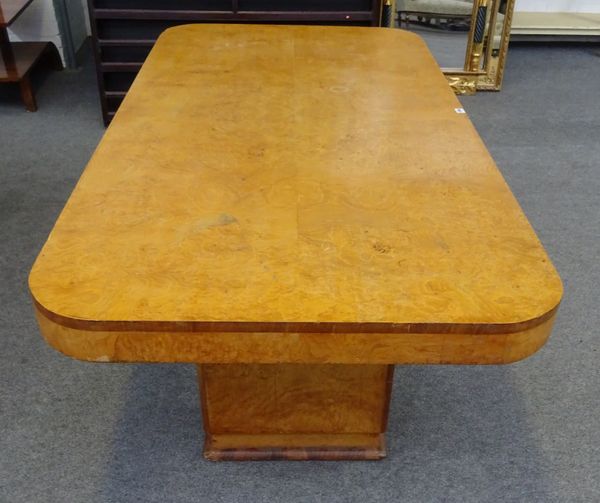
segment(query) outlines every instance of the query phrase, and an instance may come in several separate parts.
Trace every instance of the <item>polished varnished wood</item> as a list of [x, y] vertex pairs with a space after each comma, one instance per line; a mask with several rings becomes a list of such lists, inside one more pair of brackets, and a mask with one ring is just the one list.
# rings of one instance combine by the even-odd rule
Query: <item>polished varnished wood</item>
[[499, 364], [516, 362], [536, 352], [549, 337], [555, 316], [532, 328], [512, 333], [475, 334], [463, 333], [341, 333], [206, 332], [122, 331], [83, 330], [66, 327], [50, 320], [40, 312], [35, 311], [43, 335], [50, 345], [65, 354], [82, 360], [102, 362], [166, 362], [247, 363], [367, 363], [390, 364], [394, 363], [413, 364]]
[[393, 369], [392, 365], [202, 365], [198, 367], [205, 432], [205, 456], [212, 460], [239, 459], [380, 459], [386, 455], [381, 436], [386, 428]]
[[[346, 386], [334, 380], [333, 364], [347, 364], [341, 375], [363, 365], [359, 378], [374, 396], [370, 418], [381, 415], [380, 379], [375, 384], [367, 372], [399, 363], [497, 364], [518, 361], [539, 349], [549, 336], [562, 292], [561, 282], [547, 255], [484, 146], [422, 40], [399, 30], [286, 26], [196, 25], [167, 30], [159, 39], [80, 180], [33, 267], [29, 284], [42, 334], [51, 345], [68, 355], [89, 361], [190, 362], [201, 364], [205, 422], [209, 426], [205, 454], [211, 459], [381, 458], [383, 429], [351, 431], [340, 425], [367, 420], [362, 409], [353, 412], [339, 392], [339, 408], [326, 406], [331, 386], [361, 394], [361, 385]], [[223, 428], [240, 420], [234, 404], [243, 401], [250, 413], [246, 429]], [[320, 413], [339, 409], [342, 423], [332, 426]], [[271, 390], [281, 379], [289, 381], [282, 397]], [[306, 431], [314, 417], [322, 421], [316, 431]], [[309, 391], [297, 400], [300, 380]], [[294, 418], [288, 429], [282, 417], [288, 412]], [[265, 432], [260, 425], [273, 423], [273, 429]]]
[[228, 434], [218, 434], [214, 435], [206, 433], [204, 449], [204, 457], [212, 461], [236, 461], [287, 460], [292, 461], [315, 460], [327, 461], [350, 460], [362, 461], [371, 460], [379, 460], [387, 456], [384, 434], [256, 434], [250, 435]]
[[98, 0], [89, 0], [91, 37], [94, 50], [103, 117], [105, 124], [109, 123], [120, 105], [132, 82], [159, 35], [164, 29], [184, 23], [248, 23], [311, 24], [380, 26], [384, 1], [378, 0], [298, 0], [291, 2], [276, 0], [210, 0]]
[[509, 332], [538, 324], [560, 301], [561, 285], [554, 268], [466, 115], [454, 112], [459, 105], [424, 44], [416, 35], [383, 29], [260, 26], [194, 25], [169, 30], [162, 36], [124, 105], [95, 153], [31, 271], [30, 284], [35, 301], [60, 324], [85, 329], [145, 330], [155, 322], [161, 330], [218, 329], [221, 323], [231, 332], [255, 322], [272, 332], [317, 331], [325, 323], [330, 331], [366, 332], [372, 323], [382, 332], [454, 331], [456, 325], [464, 333]]

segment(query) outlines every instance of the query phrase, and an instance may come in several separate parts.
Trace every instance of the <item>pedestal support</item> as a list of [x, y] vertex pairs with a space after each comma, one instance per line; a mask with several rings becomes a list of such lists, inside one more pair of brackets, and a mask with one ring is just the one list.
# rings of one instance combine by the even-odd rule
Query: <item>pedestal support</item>
[[386, 429], [393, 372], [393, 365], [294, 364], [212, 364], [198, 366], [199, 378], [205, 433], [204, 456], [211, 460], [304, 460], [308, 459], [329, 460], [372, 460], [386, 457], [384, 434]]

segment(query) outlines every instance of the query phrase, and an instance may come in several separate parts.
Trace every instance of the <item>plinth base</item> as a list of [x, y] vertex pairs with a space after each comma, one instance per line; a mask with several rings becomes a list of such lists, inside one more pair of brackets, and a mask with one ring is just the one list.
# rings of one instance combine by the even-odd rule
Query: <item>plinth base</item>
[[236, 434], [213, 435], [207, 434], [204, 449], [204, 455], [207, 459], [215, 461], [283, 460], [378, 460], [386, 457], [384, 434], [296, 434], [234, 435]]
[[333, 365], [271, 364], [259, 365], [221, 364], [223, 365], [198, 365], [205, 433], [204, 457], [211, 460], [374, 460], [386, 457], [384, 434], [386, 428], [393, 371], [393, 365]]

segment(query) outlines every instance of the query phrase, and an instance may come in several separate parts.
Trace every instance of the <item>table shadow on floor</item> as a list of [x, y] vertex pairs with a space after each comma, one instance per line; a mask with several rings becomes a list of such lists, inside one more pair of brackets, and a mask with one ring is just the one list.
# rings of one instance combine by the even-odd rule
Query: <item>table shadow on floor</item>
[[511, 376], [512, 367], [397, 366], [388, 433], [388, 458], [378, 462], [208, 462], [201, 457], [203, 435], [194, 365], [137, 365], [122, 396], [122, 413], [115, 430], [112, 450], [107, 463], [100, 501], [315, 501], [350, 501], [368, 498], [378, 502], [401, 497], [415, 501], [552, 501], [552, 489], [545, 475], [543, 456], [535, 440], [520, 391]]

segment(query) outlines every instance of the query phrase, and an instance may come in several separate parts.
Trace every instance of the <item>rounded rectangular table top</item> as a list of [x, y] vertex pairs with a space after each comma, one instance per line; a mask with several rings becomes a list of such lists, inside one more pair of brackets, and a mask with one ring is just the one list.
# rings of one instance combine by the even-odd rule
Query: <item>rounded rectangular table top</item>
[[290, 333], [408, 333], [505, 334], [532, 329], [552, 318], [562, 296], [561, 282], [546, 253], [478, 135], [421, 38], [398, 29], [288, 26], [191, 25], [169, 29], [160, 37], [66, 205], [30, 273], [30, 288], [39, 312], [55, 324], [83, 331], [247, 332]]

